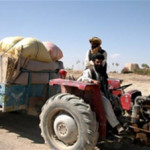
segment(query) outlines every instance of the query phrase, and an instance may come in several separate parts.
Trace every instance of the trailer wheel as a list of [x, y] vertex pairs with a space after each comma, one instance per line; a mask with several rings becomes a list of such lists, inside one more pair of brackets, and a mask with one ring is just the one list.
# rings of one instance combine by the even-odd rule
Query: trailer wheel
[[89, 105], [84, 102], [84, 100], [74, 95], [64, 93], [62, 94], [58, 94], [49, 99], [43, 107], [40, 116], [40, 122], [41, 134], [45, 141], [50, 147], [53, 150], [92, 150], [95, 146], [97, 144], [98, 136], [98, 124], [96, 120], [95, 113], [93, 113]]

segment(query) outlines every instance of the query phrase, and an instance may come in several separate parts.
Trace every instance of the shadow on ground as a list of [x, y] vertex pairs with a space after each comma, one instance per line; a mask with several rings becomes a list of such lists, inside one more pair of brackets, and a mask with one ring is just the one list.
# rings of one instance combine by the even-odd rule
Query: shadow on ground
[[124, 141], [120, 142], [108, 143], [101, 144], [98, 144], [98, 146], [100, 149], [101, 150], [150, 150], [150, 147], [145, 146], [141, 145], [136, 145], [132, 143], [128, 143]]
[[[39, 117], [30, 116], [23, 113], [18, 112], [15, 112], [11, 113], [0, 113], [0, 129], [5, 129], [9, 131], [7, 132], [10, 132], [18, 134], [18, 136], [30, 139], [31, 140], [35, 143], [44, 144], [44, 141], [42, 137], [41, 136], [41, 131], [39, 127]], [[112, 143], [98, 144], [98, 146], [100, 149], [101, 150], [150, 150], [150, 147], [142, 146], [126, 143], [119, 143], [115, 142], [117, 143]]]
[[17, 112], [12, 112], [10, 113], [0, 113], [0, 128], [3, 128], [9, 131], [17, 134], [21, 137], [23, 137], [27, 138], [31, 140], [35, 143], [44, 143], [44, 141], [40, 134], [41, 132], [39, 126], [39, 118], [37, 117], [27, 115], [23, 113]]

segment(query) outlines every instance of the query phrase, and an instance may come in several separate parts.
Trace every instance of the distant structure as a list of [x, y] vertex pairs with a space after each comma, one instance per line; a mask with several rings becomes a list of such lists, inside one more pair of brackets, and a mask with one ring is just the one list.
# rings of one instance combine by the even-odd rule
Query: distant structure
[[126, 65], [125, 63], [125, 68], [129, 69], [127, 70], [129, 71], [133, 71], [137, 69], [139, 69], [139, 65], [135, 63], [127, 63]]

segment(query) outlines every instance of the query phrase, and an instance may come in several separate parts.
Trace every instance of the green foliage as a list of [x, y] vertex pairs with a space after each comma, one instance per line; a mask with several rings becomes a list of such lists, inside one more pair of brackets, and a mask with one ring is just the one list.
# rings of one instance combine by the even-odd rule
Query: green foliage
[[116, 62], [115, 64], [113, 61], [112, 66], [114, 66], [118, 67], [119, 65], [120, 64]]
[[136, 69], [134, 72], [134, 73], [142, 75], [150, 75], [150, 69]]
[[127, 67], [124, 67], [121, 71], [121, 73], [125, 74], [130, 73], [134, 73], [130, 71], [129, 71]]
[[121, 72], [121, 73], [125, 74], [130, 73], [134, 73], [142, 75], [150, 75], [150, 69], [146, 68], [147, 69], [142, 68], [144, 69], [135, 69], [133, 72], [128, 70], [128, 68], [124, 67]]
[[118, 68], [119, 64], [118, 63], [115, 64]]
[[142, 64], [141, 66], [144, 68], [150, 68], [147, 64]]

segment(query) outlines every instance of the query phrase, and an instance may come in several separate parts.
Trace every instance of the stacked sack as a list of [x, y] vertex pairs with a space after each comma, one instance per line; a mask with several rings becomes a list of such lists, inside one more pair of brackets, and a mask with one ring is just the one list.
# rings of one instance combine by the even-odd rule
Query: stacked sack
[[[14, 83], [26, 85], [28, 80], [28, 73], [24, 73], [20, 72], [20, 68], [23, 68], [32, 71], [43, 71], [54, 70], [63, 68], [63, 66], [62, 62], [57, 60], [62, 59], [63, 55], [62, 52], [57, 46], [50, 42], [45, 42], [48, 47], [46, 47], [43, 43], [38, 40], [34, 38], [24, 38], [19, 36], [17, 37], [7, 37], [0, 41], [0, 54], [1, 58], [0, 63], [1, 61], [0, 67], [1, 65], [0, 72], [0, 82], [3, 83]], [[47, 73], [33, 73], [32, 76], [32, 80], [31, 80], [33, 84], [39, 84], [44, 83], [44, 84], [49, 82], [49, 74]]]
[[43, 42], [43, 43], [46, 48], [48, 52], [51, 57], [52, 61], [56, 61], [62, 58], [63, 56], [63, 54], [59, 47], [54, 44], [51, 42]]
[[50, 62], [52, 61], [51, 57], [48, 52], [46, 48], [43, 44], [43, 43], [34, 38], [30, 38], [16, 37], [7, 37], [0, 41], [0, 52], [6, 53], [12, 55], [14, 57], [19, 58], [19, 56], [24, 57], [22, 58], [27, 58], [43, 62]]

